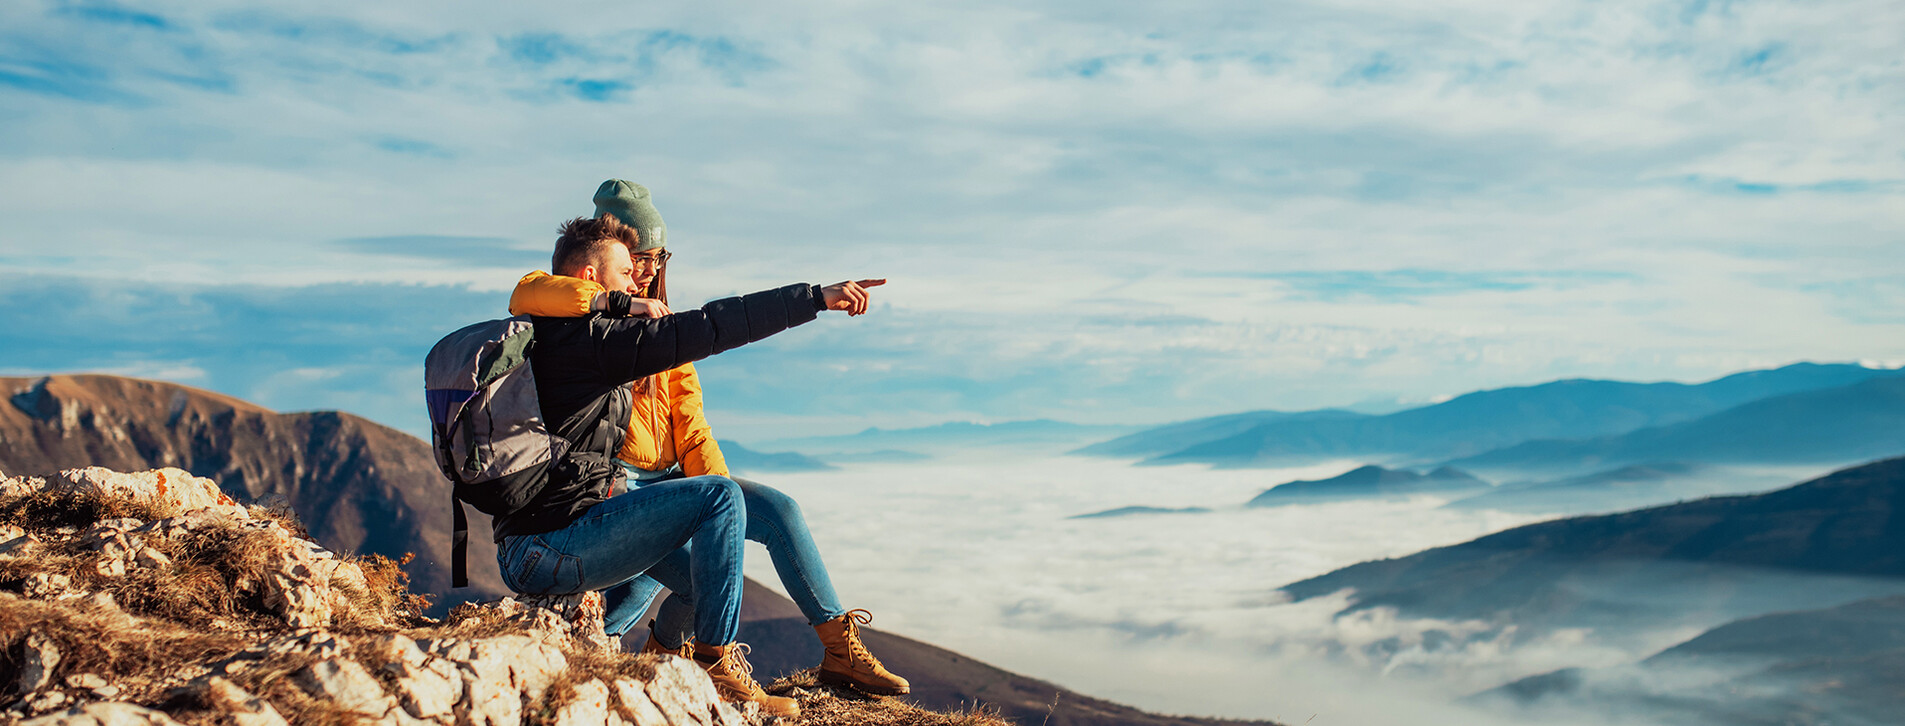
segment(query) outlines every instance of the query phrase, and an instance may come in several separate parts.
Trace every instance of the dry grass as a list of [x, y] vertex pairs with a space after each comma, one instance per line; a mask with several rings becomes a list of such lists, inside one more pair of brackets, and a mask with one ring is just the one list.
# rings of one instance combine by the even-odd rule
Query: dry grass
[[415, 555], [407, 553], [399, 561], [377, 554], [362, 555], [349, 558], [363, 572], [367, 588], [363, 590], [347, 586], [342, 588], [348, 593], [352, 604], [351, 613], [366, 628], [371, 623], [381, 622], [399, 626], [419, 626], [425, 624], [422, 613], [430, 607], [429, 597], [409, 592], [409, 576], [401, 567], [411, 562]]
[[41, 491], [0, 501], [0, 521], [18, 525], [30, 532], [39, 533], [50, 532], [65, 527], [83, 530], [104, 519], [129, 517], [147, 521], [175, 516], [180, 512], [168, 505], [147, 503], [128, 499], [105, 497], [83, 492], [59, 493]]
[[[175, 537], [145, 537], [144, 544], [170, 557], [173, 565], [163, 568], [130, 568], [125, 576], [103, 577], [92, 567], [100, 555], [88, 551], [71, 536], [101, 519], [123, 517], [152, 521], [176, 514], [159, 508], [125, 500], [103, 499], [84, 494], [50, 494], [42, 492], [0, 501], [0, 522], [16, 523], [44, 542], [44, 549], [30, 558], [0, 558], [0, 589], [19, 590], [19, 583], [37, 573], [67, 575], [75, 589], [110, 593], [129, 612], [217, 630], [242, 631], [272, 630], [283, 624], [262, 605], [259, 586], [271, 568], [281, 541], [272, 533], [223, 521]], [[410, 592], [403, 562], [374, 554], [349, 558], [364, 574], [367, 587], [360, 588], [341, 580], [331, 583], [346, 594], [347, 607], [338, 608], [334, 628], [346, 632], [381, 631], [424, 624], [421, 614], [428, 606], [428, 598]], [[294, 532], [304, 531], [294, 518], [282, 517], [274, 510], [253, 507], [253, 513], [265, 512]]]
[[249, 515], [258, 520], [275, 522], [286, 529], [299, 538], [315, 541], [304, 524], [287, 503], [271, 506], [252, 505], [247, 508]]
[[926, 710], [901, 699], [875, 696], [844, 688], [838, 688], [819, 683], [812, 668], [776, 680], [763, 686], [770, 694], [797, 698], [802, 711], [798, 717], [779, 721], [778, 726], [1013, 726], [995, 712], [981, 707], [955, 713], [945, 713]]
[[103, 675], [135, 695], [156, 696], [152, 691], [162, 687], [166, 675], [175, 672], [181, 663], [201, 663], [227, 657], [250, 645], [248, 640], [235, 634], [199, 632], [164, 621], [145, 620], [68, 603], [35, 601], [0, 593], [0, 653], [5, 658], [0, 673], [17, 674], [24, 651], [22, 643], [31, 633], [39, 633], [53, 640], [60, 653], [58, 676], [83, 673]]
[[485, 608], [478, 604], [466, 602], [453, 607], [439, 626], [430, 629], [429, 637], [467, 639], [491, 637], [519, 632], [521, 626], [496, 609]]

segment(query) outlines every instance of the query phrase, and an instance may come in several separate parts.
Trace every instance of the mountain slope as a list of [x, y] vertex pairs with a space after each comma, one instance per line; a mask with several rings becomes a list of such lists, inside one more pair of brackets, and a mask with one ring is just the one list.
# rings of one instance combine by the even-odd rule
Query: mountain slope
[[1573, 441], [1530, 441], [1512, 447], [1453, 461], [1452, 465], [1482, 469], [1573, 470], [1661, 460], [1732, 463], [1831, 463], [1905, 454], [1905, 377], [1889, 376], [1849, 385], [1761, 399], [1680, 424], [1642, 429], [1620, 435]]
[[1332, 409], [1304, 412], [1257, 411], [1203, 418], [1153, 428], [1084, 447], [1070, 453], [1081, 455], [1119, 457], [1163, 455], [1179, 451], [1192, 446], [1237, 435], [1263, 424], [1282, 422], [1305, 421], [1348, 420], [1370, 417], [1365, 414]]
[[737, 474], [744, 475], [765, 472], [796, 472], [829, 470], [836, 468], [826, 463], [796, 452], [762, 452], [747, 448], [736, 442], [721, 440], [718, 444], [729, 468]]
[[[1876, 594], [1905, 591], [1905, 457], [1846, 469], [1821, 478], [1767, 494], [1715, 498], [1612, 515], [1570, 518], [1519, 527], [1457, 545], [1433, 549], [1402, 558], [1365, 562], [1283, 587], [1282, 591], [1301, 601], [1352, 587], [1357, 609], [1388, 605], [1414, 616], [1482, 619], [1521, 625], [1593, 624], [1603, 621], [1672, 621], [1684, 615], [1699, 622], [1801, 607], [1818, 607]], [[1794, 582], [1814, 583], [1795, 592]]]
[[944, 453], [949, 450], [972, 447], [1000, 447], [1042, 449], [1054, 447], [1070, 448], [1101, 437], [1127, 433], [1134, 427], [1127, 426], [1079, 424], [1052, 420], [1027, 420], [986, 424], [966, 422], [952, 422], [926, 427], [902, 429], [869, 428], [853, 435], [788, 438], [761, 442], [760, 446], [810, 452], [824, 460], [836, 454], [865, 454], [893, 450], [921, 453]]
[[1378, 497], [1402, 496], [1425, 493], [1449, 493], [1485, 489], [1491, 484], [1453, 467], [1439, 468], [1425, 474], [1404, 470], [1394, 470], [1372, 465], [1367, 465], [1326, 480], [1287, 482], [1264, 491], [1249, 501], [1246, 506], [1263, 507], [1300, 503]]
[[[909, 679], [914, 691], [907, 699], [929, 709], [958, 710], [977, 703], [996, 708], [1001, 715], [1018, 724], [1057, 726], [1271, 726], [1271, 722], [1226, 720], [1154, 714], [1073, 692], [1053, 684], [1000, 669], [963, 655], [922, 642], [863, 627], [867, 647], [893, 671]], [[749, 658], [764, 681], [819, 664], [823, 651], [814, 633], [792, 601], [750, 580], [745, 591], [740, 638], [754, 649]], [[647, 634], [639, 628], [624, 639], [629, 643], [639, 643]]]
[[[1437, 460], [1470, 456], [1536, 439], [1576, 439], [1603, 436], [1690, 420], [1761, 398], [1851, 384], [1875, 378], [1900, 378], [1900, 371], [1871, 369], [1856, 365], [1803, 363], [1773, 370], [1744, 372], [1701, 384], [1566, 380], [1537, 385], [1475, 392], [1438, 404], [1381, 416], [1311, 419], [1293, 418], [1266, 422], [1229, 436], [1205, 441], [1150, 460], [1154, 464], [1191, 463], [1244, 466], [1337, 456], [1387, 456]], [[1142, 439], [1143, 432], [1126, 438]]]
[[[0, 470], [15, 475], [44, 474], [70, 468], [96, 465], [126, 472], [172, 466], [215, 481], [240, 501], [281, 503], [295, 510], [317, 540], [339, 551], [417, 557], [406, 568], [415, 591], [443, 596], [450, 593], [448, 571], [451, 520], [449, 491], [425, 441], [343, 412], [315, 412], [282, 414], [230, 397], [175, 384], [101, 375], [63, 375], [40, 378], [0, 378], [0, 389], [10, 400], [0, 406]], [[494, 552], [483, 516], [473, 510], [470, 562], [473, 590], [458, 597], [507, 592], [493, 566]]]
[[1810, 724], [1878, 725], [1898, 723], [1897, 714], [1905, 713], [1905, 597], [1881, 597], [1823, 609], [1776, 613], [1725, 623], [1633, 665], [1599, 668], [1571, 668], [1525, 678], [1468, 698], [1473, 703], [1517, 712], [1523, 721], [1542, 721], [1543, 710], [1598, 713], [1609, 723], [1628, 721], [1644, 713], [1648, 722], [1720, 726]]
[[[240, 500], [280, 499], [296, 511], [317, 542], [334, 550], [419, 555], [409, 566], [414, 591], [441, 595], [448, 592], [449, 492], [424, 441], [357, 417], [335, 412], [278, 414], [244, 401], [175, 384], [98, 375], [65, 375], [42, 378], [0, 378], [0, 392], [12, 397], [10, 404], [0, 404], [0, 470], [15, 476], [93, 465], [129, 471], [171, 465], [214, 480]], [[1067, 691], [1035, 679], [1010, 673], [943, 649], [887, 633], [868, 632], [869, 647], [916, 684], [915, 702], [959, 709], [977, 699], [1026, 724], [1045, 717], [1053, 697], [1059, 698], [1046, 723], [1056, 726], [1267, 724], [1161, 716]], [[812, 666], [819, 661], [819, 643], [791, 601], [749, 581], [743, 605], [743, 639], [756, 648], [751, 659], [765, 677]], [[473, 511], [470, 576], [478, 588], [451, 592], [458, 599], [507, 593], [494, 566], [487, 524]], [[637, 647], [645, 633], [639, 630], [629, 636]]]

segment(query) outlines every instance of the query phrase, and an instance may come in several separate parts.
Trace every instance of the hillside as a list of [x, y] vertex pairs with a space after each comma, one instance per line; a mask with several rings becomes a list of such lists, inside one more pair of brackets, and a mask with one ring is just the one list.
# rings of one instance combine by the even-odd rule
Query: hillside
[[734, 441], [720, 440], [718, 445], [730, 470], [740, 475], [746, 476], [761, 473], [822, 471], [836, 468], [824, 462], [795, 452], [762, 452], [750, 449]]
[[[1695, 419], [1762, 398], [1847, 385], [1878, 378], [1898, 378], [1901, 371], [1872, 369], [1855, 365], [1802, 363], [1772, 370], [1745, 372], [1699, 384], [1571, 380], [1469, 393], [1439, 404], [1378, 416], [1282, 416], [1231, 434], [1192, 443], [1147, 460], [1147, 464], [1205, 463], [1223, 466], [1254, 466], [1337, 457], [1391, 457], [1416, 461], [1457, 459], [1540, 439], [1580, 439], [1611, 435]], [[1186, 442], [1186, 423], [1126, 436], [1121, 441], [1139, 441], [1154, 431], [1160, 440]], [[1239, 420], [1205, 419], [1207, 431], [1222, 433]], [[1130, 443], [1115, 448], [1107, 441], [1090, 449], [1095, 452], [1130, 451]]]
[[1425, 473], [1366, 465], [1329, 479], [1291, 481], [1266, 490], [1247, 502], [1248, 507], [1264, 507], [1290, 504], [1432, 493], [1445, 494], [1486, 489], [1491, 485], [1459, 469], [1444, 467]]
[[[930, 710], [955, 711], [980, 702], [1017, 724], [1060, 726], [1269, 726], [1269, 722], [1228, 720], [1158, 715], [1073, 692], [1052, 684], [999, 669], [963, 655], [911, 639], [867, 628], [863, 629], [869, 649], [896, 672], [909, 677], [915, 691], [907, 700]], [[813, 666], [821, 660], [821, 647], [793, 602], [750, 581], [740, 637], [757, 648], [753, 663], [763, 678], [786, 677]], [[646, 637], [639, 631], [628, 638]]]
[[993, 423], [951, 422], [932, 426], [898, 429], [868, 428], [852, 435], [796, 437], [762, 442], [760, 446], [801, 452], [829, 460], [840, 459], [839, 455], [863, 455], [901, 452], [914, 455], [942, 454], [954, 449], [975, 447], [1044, 450], [1050, 448], [1068, 449], [1102, 437], [1127, 433], [1135, 427], [1126, 426], [1082, 424], [1049, 420], [1027, 420]]
[[[0, 470], [19, 476], [94, 465], [127, 472], [171, 466], [213, 480], [239, 501], [282, 504], [297, 512], [314, 537], [337, 551], [400, 557], [413, 552], [416, 558], [405, 567], [415, 590], [441, 597], [450, 594], [448, 570], [451, 521], [449, 494], [426, 441], [349, 414], [334, 412], [277, 413], [234, 398], [181, 385], [101, 375], [58, 375], [41, 378], [0, 378], [0, 390], [10, 401], [0, 407]], [[506, 593], [496, 568], [480, 566], [496, 557], [484, 516], [473, 510], [470, 562], [473, 590], [456, 592], [454, 599]]]
[[1450, 462], [1454, 465], [1485, 470], [1545, 470], [1568, 471], [1662, 460], [1717, 463], [1834, 463], [1905, 454], [1905, 386], [1905, 377], [1885, 376], [1845, 386], [1801, 392], [1754, 401], [1687, 422], [1579, 441], [1530, 441], [1512, 447]]
[[1561, 708], [1599, 713], [1614, 721], [1635, 712], [1647, 712], [1654, 721], [1715, 726], [1808, 724], [1877, 725], [1897, 723], [1897, 714], [1905, 713], [1905, 596], [1862, 600], [1835, 607], [1764, 615], [1723, 624], [1633, 665], [1594, 669], [1574, 668], [1528, 677], [1470, 698], [1475, 703], [1518, 712], [1525, 718], [1536, 718], [1543, 709]]
[[1905, 514], [1905, 457], [1846, 469], [1809, 482], [1761, 495], [1720, 497], [1612, 515], [1570, 518], [1519, 527], [1463, 543], [1400, 558], [1366, 562], [1286, 586], [1281, 590], [1299, 601], [1349, 588], [1355, 590], [1353, 609], [1390, 605], [1414, 617], [1475, 618], [1529, 628], [1561, 626], [1707, 624], [1779, 610], [1829, 606], [1859, 598], [1905, 591], [1905, 528], [1897, 524]]
[[1279, 422], [1343, 420], [1367, 418], [1367, 414], [1331, 409], [1305, 412], [1258, 411], [1202, 418], [1153, 428], [1090, 445], [1071, 452], [1080, 455], [1116, 457], [1146, 457], [1173, 453], [1189, 447], [1243, 433], [1261, 425]]
[[[682, 657], [626, 654], [601, 631], [602, 601], [598, 594], [461, 605], [440, 621], [423, 616], [393, 562], [377, 556], [341, 558], [299, 535], [296, 517], [235, 503], [212, 482], [174, 468], [123, 474], [96, 467], [41, 477], [0, 478], [0, 654], [0, 678], [14, 698], [0, 719], [34, 726], [220, 724], [255, 726], [374, 724], [485, 724], [489, 726], [739, 726], [761, 722], [755, 710], [723, 703], [703, 670]], [[775, 721], [783, 726], [873, 723], [931, 726], [1008, 726], [994, 716], [964, 708], [938, 714], [896, 699], [868, 698], [827, 688], [776, 685], [801, 703], [801, 714]]]
[[[447, 560], [450, 522], [447, 493], [425, 442], [353, 416], [334, 412], [279, 414], [236, 399], [175, 384], [95, 375], [0, 379], [0, 390], [13, 397], [11, 405], [0, 405], [0, 472], [16, 476], [74, 468], [90, 456], [108, 467], [127, 471], [171, 465], [211, 480], [240, 502], [281, 500], [304, 519], [313, 539], [335, 551], [402, 558], [407, 551], [419, 553], [404, 569], [417, 585], [412, 591], [455, 600], [495, 596], [506, 592], [494, 567], [487, 522], [472, 521], [471, 590], [448, 590]], [[1043, 719], [1054, 696], [1060, 701], [1049, 723], [1055, 726], [1262, 724], [1154, 715], [1061, 689], [1038, 680], [996, 669], [964, 656], [898, 636], [870, 630], [870, 645], [917, 686], [916, 702], [952, 711], [978, 699], [1022, 720]], [[818, 641], [788, 600], [750, 581], [744, 606], [744, 639], [756, 647], [752, 658], [763, 675], [788, 675], [818, 662]]]

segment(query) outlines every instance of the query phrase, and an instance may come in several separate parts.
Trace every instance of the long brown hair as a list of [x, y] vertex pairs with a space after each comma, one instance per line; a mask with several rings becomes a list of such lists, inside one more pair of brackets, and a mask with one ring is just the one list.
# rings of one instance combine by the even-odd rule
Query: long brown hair
[[644, 292], [644, 297], [657, 300], [664, 304], [668, 304], [666, 280], [667, 265], [664, 264], [656, 268], [656, 275]]
[[[649, 285], [643, 292], [643, 297], [660, 301], [665, 305], [668, 303], [667, 296], [666, 276], [667, 264], [663, 263], [656, 268], [656, 275]], [[646, 376], [634, 383], [633, 392], [647, 394], [653, 383], [658, 380], [659, 374]]]

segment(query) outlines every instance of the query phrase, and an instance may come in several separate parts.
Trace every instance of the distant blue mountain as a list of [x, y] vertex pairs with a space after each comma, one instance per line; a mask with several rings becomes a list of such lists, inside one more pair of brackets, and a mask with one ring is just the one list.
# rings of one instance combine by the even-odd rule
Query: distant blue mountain
[[736, 442], [723, 440], [717, 442], [730, 469], [740, 474], [786, 472], [802, 472], [829, 470], [837, 468], [822, 461], [794, 452], [765, 453], [749, 449]]
[[1433, 461], [1471, 456], [1532, 440], [1592, 438], [1688, 421], [1762, 398], [1848, 385], [1877, 378], [1902, 378], [1900, 370], [1869, 369], [1858, 365], [1801, 363], [1777, 369], [1739, 373], [1701, 384], [1572, 380], [1470, 393], [1435, 405], [1379, 416], [1327, 411], [1300, 413], [1260, 412], [1205, 419], [1155, 428], [1081, 449], [1081, 454], [1142, 455], [1156, 450], [1146, 440], [1183, 447], [1147, 460], [1148, 464], [1205, 463], [1223, 466], [1257, 466], [1340, 457]]
[[1721, 726], [1801, 724], [1896, 724], [1905, 712], [1905, 596], [1869, 598], [1832, 607], [1769, 614], [1729, 622], [1635, 664], [1601, 668], [1570, 668], [1524, 678], [1465, 699], [1471, 704], [1516, 712], [1527, 720], [1561, 707], [1580, 713], [1602, 713], [1606, 723], [1628, 722], [1639, 712], [1650, 715], [1646, 722]]
[[1068, 519], [1086, 519], [1119, 517], [1137, 515], [1203, 513], [1211, 512], [1207, 507], [1166, 508], [1143, 506], [1128, 506], [1119, 508], [1069, 517]]
[[1454, 465], [1486, 471], [1581, 471], [1640, 462], [1664, 460], [1727, 463], [1836, 463], [1905, 454], [1905, 377], [1888, 375], [1849, 385], [1772, 397], [1747, 403], [1691, 421], [1584, 440], [1548, 440], [1530, 441], [1492, 452], [1452, 461]]
[[[1583, 506], [1597, 506], [1600, 502], [1631, 497], [1650, 498], [1665, 490], [1668, 483], [1695, 475], [1702, 467], [1680, 462], [1632, 465], [1559, 480], [1505, 486], [1446, 504], [1445, 509], [1491, 509], [1520, 512], [1564, 511]], [[1659, 502], [1642, 501], [1625, 508], [1633, 508]]]
[[953, 422], [926, 427], [903, 429], [869, 428], [853, 435], [791, 438], [766, 442], [774, 446], [817, 452], [822, 456], [837, 453], [864, 454], [888, 450], [898, 450], [916, 453], [975, 447], [1071, 447], [1106, 436], [1126, 433], [1137, 427], [1113, 425], [1093, 425], [1041, 419], [984, 424], [965, 422]]
[[1439, 468], [1425, 474], [1404, 470], [1394, 470], [1368, 464], [1330, 479], [1287, 482], [1262, 492], [1247, 503], [1248, 507], [1264, 507], [1338, 500], [1401, 496], [1430, 493], [1446, 493], [1487, 489], [1490, 484], [1458, 469], [1450, 467]]
[[1071, 453], [1082, 455], [1117, 457], [1150, 456], [1173, 453], [1195, 445], [1236, 435], [1264, 424], [1280, 422], [1343, 420], [1371, 418], [1365, 414], [1333, 409], [1303, 412], [1257, 411], [1204, 418], [1153, 428], [1081, 448]]
[[841, 463], [906, 463], [932, 460], [933, 456], [916, 452], [893, 449], [883, 449], [865, 452], [829, 454], [827, 458], [832, 462]]
[[1545, 627], [1598, 627], [1603, 638], [1643, 623], [1677, 628], [1790, 609], [1831, 606], [1862, 597], [1905, 593], [1905, 527], [1899, 526], [1899, 512], [1905, 512], [1905, 458], [1895, 458], [1843, 470], [1822, 478], [1765, 494], [1713, 498], [1611, 515], [1575, 517], [1528, 525], [1399, 558], [1365, 562], [1282, 587], [1282, 591], [1299, 601], [1353, 589], [1353, 609], [1392, 606], [1405, 616], [1457, 620], [1474, 619], [1515, 626], [1530, 635]]

